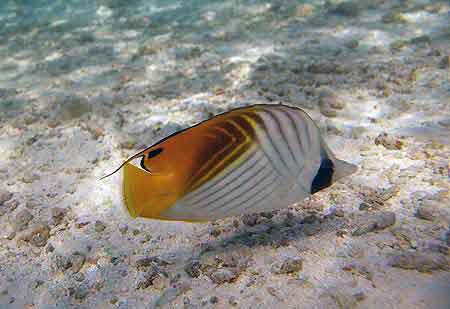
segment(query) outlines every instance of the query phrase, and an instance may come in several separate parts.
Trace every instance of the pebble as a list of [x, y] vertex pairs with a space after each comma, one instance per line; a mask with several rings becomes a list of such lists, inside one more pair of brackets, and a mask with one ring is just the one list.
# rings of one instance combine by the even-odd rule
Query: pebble
[[219, 302], [219, 298], [216, 296], [214, 295], [210, 297], [209, 302], [212, 304], [217, 304]]
[[151, 55], [153, 55], [158, 53], [164, 49], [165, 48], [164, 43], [164, 42], [153, 41], [155, 42], [148, 42], [141, 46], [138, 51], [138, 54], [142, 56]]
[[89, 292], [88, 288], [84, 285], [80, 285], [78, 286], [69, 288], [69, 295], [74, 297], [75, 299], [80, 301], [84, 300], [87, 296]]
[[12, 97], [16, 95], [17, 95], [18, 92], [17, 89], [11, 88], [0, 88], [0, 98], [3, 99], [8, 97]]
[[143, 257], [145, 258], [140, 258], [136, 260], [135, 265], [138, 268], [145, 267], [149, 267], [153, 265], [154, 265], [154, 259], [151, 257]]
[[424, 7], [427, 12], [429, 12], [437, 14], [448, 14], [449, 8], [448, 2], [442, 1], [444, 2], [431, 3], [424, 6], [426, 7]]
[[168, 287], [171, 283], [169, 279], [170, 278], [168, 278], [164, 276], [157, 276], [153, 281], [152, 286], [153, 288], [158, 290], [162, 290]]
[[[301, 220], [302, 225], [303, 224], [312, 224], [317, 222], [320, 218], [314, 214], [311, 214], [306, 216]], [[292, 213], [288, 213], [288, 216], [293, 216], [293, 214]]]
[[385, 204], [385, 203], [398, 194], [400, 188], [397, 186], [392, 186], [386, 189], [378, 190], [374, 190], [370, 188], [364, 188], [362, 191], [362, 202], [359, 206], [359, 210], [374, 210], [382, 208]]
[[37, 280], [33, 280], [30, 285], [30, 286], [32, 289], [36, 289], [43, 285], [45, 282], [39, 279], [35, 279]]
[[233, 296], [230, 296], [228, 300], [228, 304], [234, 307], [235, 305], [236, 307], [239, 303], [237, 298]]
[[94, 140], [98, 140], [99, 138], [104, 136], [105, 134], [104, 129], [95, 125], [91, 125], [93, 124], [85, 126], [88, 132], [89, 132]]
[[325, 107], [322, 106], [320, 109], [320, 113], [326, 117], [333, 118], [337, 116], [337, 114], [336, 110], [333, 109], [328, 107], [329, 106]]
[[151, 268], [145, 272], [139, 272], [136, 279], [136, 289], [144, 289], [148, 287], [153, 284], [153, 281], [159, 276], [159, 272], [156, 267]]
[[395, 224], [396, 220], [396, 216], [394, 212], [387, 211], [379, 212], [378, 213], [368, 214], [360, 219], [357, 229], [351, 234], [354, 236], [359, 236], [375, 231], [384, 229]]
[[321, 112], [324, 116], [331, 117], [336, 117], [337, 115], [336, 110], [342, 110], [345, 106], [345, 102], [339, 99], [337, 95], [333, 92], [331, 90], [327, 90], [325, 91], [321, 91], [319, 95], [319, 108]]
[[209, 277], [213, 283], [218, 284], [222, 284], [228, 282], [228, 283], [234, 281], [239, 275], [235, 270], [228, 268], [223, 268], [215, 271], [210, 274]]
[[163, 266], [165, 266], [173, 264], [173, 262], [169, 260], [164, 259], [158, 256], [149, 256], [151, 257], [146, 257], [140, 258], [136, 260], [135, 265], [137, 268]]
[[331, 9], [332, 13], [348, 17], [354, 17], [358, 16], [361, 12], [361, 7], [358, 3], [358, 1], [345, 1], [340, 3], [335, 7]]
[[318, 222], [314, 222], [316, 223], [308, 224], [303, 225], [303, 229], [302, 229], [305, 235], [310, 236], [312, 236], [320, 232], [321, 228], [320, 223]]
[[413, 44], [419, 45], [420, 44], [430, 44], [431, 42], [431, 38], [427, 35], [423, 35], [415, 37], [410, 40], [410, 43]]
[[85, 280], [86, 279], [86, 275], [84, 273], [80, 272], [73, 274], [72, 278], [76, 281], [79, 282], [81, 282]]
[[50, 128], [55, 128], [59, 126], [60, 124], [61, 126], [61, 122], [55, 119], [49, 119], [47, 122], [47, 126]]
[[56, 118], [61, 121], [66, 121], [74, 119], [79, 118], [85, 114], [92, 111], [92, 107], [86, 98], [82, 97], [72, 94], [68, 94], [55, 98], [55, 103], [57, 103], [56, 114]]
[[15, 210], [19, 205], [19, 201], [15, 199], [11, 199], [1, 204], [0, 205], [0, 216], [2, 216], [8, 212], [11, 212]]
[[66, 214], [66, 209], [58, 207], [55, 207], [51, 209], [51, 216], [53, 221], [55, 225], [59, 225], [62, 221], [64, 217]]
[[444, 56], [439, 63], [439, 67], [442, 69], [448, 69], [450, 66], [450, 56]]
[[289, 274], [297, 272], [302, 270], [303, 266], [303, 261], [302, 259], [297, 257], [293, 258], [289, 257], [284, 260], [281, 264], [276, 264], [272, 266], [272, 272], [276, 273], [277, 274]]
[[439, 204], [437, 201], [430, 200], [426, 200], [417, 208], [416, 215], [417, 217], [424, 220], [432, 221], [440, 217], [441, 216]]
[[167, 307], [178, 297], [191, 289], [191, 285], [187, 282], [182, 282], [182, 283], [175, 287], [167, 288], [162, 294], [156, 301], [154, 305], [155, 308]]
[[308, 4], [304, 4], [297, 6], [295, 14], [298, 17], [307, 17], [313, 14], [315, 8], [313, 5], [306, 3]]
[[200, 275], [200, 263], [198, 259], [190, 259], [187, 263], [184, 268], [185, 271], [190, 277], [195, 278], [199, 277]]
[[326, 304], [326, 308], [330, 307], [334, 308], [345, 309], [355, 308], [356, 306], [356, 301], [355, 297], [354, 297], [343, 290], [336, 288], [330, 288], [329, 290], [320, 295], [319, 294], [319, 299], [329, 298], [330, 299], [334, 301], [334, 303], [330, 303]]
[[16, 237], [17, 233], [13, 230], [12, 230], [6, 233], [6, 239], [8, 240], [12, 240]]
[[351, 245], [349, 249], [348, 254], [349, 256], [354, 258], [357, 259], [363, 258], [365, 255], [365, 249], [363, 246], [357, 245], [356, 243], [352, 245]]
[[142, 232], [138, 229], [133, 229], [132, 233], [134, 237], [135, 236], [136, 236], [140, 234]]
[[50, 242], [45, 249], [46, 252], [49, 253], [54, 252], [55, 248], [54, 247]]
[[216, 237], [220, 236], [221, 232], [222, 232], [219, 227], [213, 226], [211, 229], [210, 234], [211, 236]]
[[354, 294], [353, 293], [353, 297], [354, 297], [356, 301], [360, 302], [366, 299], [367, 297], [365, 293], [363, 292], [358, 292]]
[[119, 232], [123, 235], [125, 235], [128, 231], [129, 228], [128, 225], [124, 224], [119, 224]]
[[247, 214], [243, 216], [242, 219], [243, 224], [247, 225], [248, 226], [254, 226], [261, 222], [260, 221], [259, 214]]
[[16, 231], [20, 231], [23, 230], [27, 227], [29, 223], [34, 217], [29, 210], [25, 209], [20, 211], [16, 214], [16, 215], [14, 223], [16, 228]]
[[56, 255], [54, 258], [54, 263], [57, 269], [63, 272], [69, 269], [72, 265], [70, 258], [67, 256], [60, 255]]
[[345, 215], [345, 211], [341, 208], [336, 208], [334, 212], [334, 215], [337, 217], [344, 217]]
[[173, 264], [173, 262], [167, 259], [164, 259], [159, 256], [152, 256], [148, 257], [145, 257], [140, 259], [136, 261], [136, 265], [137, 267], [141, 267], [156, 266], [154, 265], [161, 266], [165, 266]]
[[110, 260], [110, 261], [112, 265], [117, 265], [122, 261], [121, 257], [116, 256], [112, 256]]
[[23, 241], [28, 242], [37, 247], [44, 247], [47, 243], [48, 238], [49, 240], [50, 234], [50, 228], [45, 224], [38, 224], [21, 232], [19, 236], [18, 237], [18, 241]]
[[361, 204], [359, 206], [359, 210], [363, 211], [372, 209], [372, 205], [366, 202], [361, 202]]
[[0, 205], [1, 205], [12, 198], [13, 197], [13, 193], [10, 192], [6, 190], [2, 189], [0, 189]]
[[94, 228], [97, 233], [101, 233], [102, 232], [106, 229], [106, 225], [101, 221], [100, 220], [96, 220], [94, 226]]
[[411, 230], [401, 227], [391, 228], [391, 233], [397, 238], [399, 246], [402, 248], [406, 249], [413, 248], [413, 249], [417, 248], [417, 241], [415, 240], [415, 236]]
[[350, 49], [356, 49], [359, 45], [359, 40], [354, 39], [349, 41], [344, 44], [345, 46], [346, 47]]
[[408, 46], [410, 42], [407, 40], [396, 40], [390, 44], [390, 48], [394, 51], [399, 51]]
[[30, 173], [25, 173], [21, 178], [20, 180], [24, 183], [26, 184], [30, 184], [34, 182], [35, 181], [40, 180], [40, 176], [37, 174], [29, 172]]
[[135, 146], [137, 142], [132, 140], [127, 140], [129, 141], [124, 141], [120, 143], [120, 147], [123, 149], [131, 150], [134, 149]]
[[330, 62], [318, 62], [320, 63], [315, 63], [308, 66], [307, 71], [311, 73], [318, 74], [341, 74], [346, 73], [346, 70], [341, 66], [337, 64]]
[[200, 57], [202, 54], [202, 50], [200, 47], [196, 46], [195, 47], [179, 48], [175, 48], [174, 53], [176, 58], [180, 60], [191, 60]]
[[434, 270], [449, 270], [449, 263], [446, 258], [446, 257], [440, 254], [435, 254], [419, 252], [405, 252], [392, 257], [389, 264], [394, 267], [405, 269], [414, 269], [420, 272], [430, 272]]
[[71, 256], [70, 258], [72, 266], [71, 265], [71, 269], [73, 273], [77, 273], [80, 271], [84, 264], [86, 259], [85, 257], [82, 253], [78, 252], [74, 252]]
[[[76, 251], [68, 256], [59, 254], [54, 257], [54, 261], [56, 268], [62, 272], [65, 272], [69, 270], [74, 274], [78, 274], [81, 269], [85, 263], [86, 259], [85, 255], [80, 252]], [[80, 274], [83, 278], [84, 275], [80, 273]]]
[[359, 264], [353, 264], [345, 265], [342, 269], [345, 271], [352, 272], [353, 274], [357, 274], [362, 276], [366, 278], [367, 280], [372, 281], [373, 279], [373, 272], [369, 270], [368, 266], [361, 264], [357, 263]]
[[216, 18], [217, 13], [213, 11], [209, 11], [205, 12], [202, 16], [202, 17], [205, 21], [210, 22], [214, 21]]
[[396, 11], [391, 11], [382, 17], [382, 22], [385, 23], [407, 23], [408, 21], [404, 15], [403, 13]]
[[75, 227], [79, 229], [83, 228], [91, 222], [88, 221], [80, 221], [82, 222], [77, 222], [75, 223]]
[[[200, 256], [200, 269], [202, 273], [206, 274], [210, 279], [214, 272], [219, 271], [214, 276], [218, 278], [223, 277], [227, 277], [228, 273], [232, 273], [234, 278], [238, 276], [247, 268], [251, 258], [252, 252], [248, 247], [241, 245], [231, 245], [224, 247], [220, 248], [220, 251], [207, 251]], [[219, 273], [225, 268], [227, 269], [224, 274]]]
[[378, 135], [378, 136], [375, 140], [375, 145], [381, 145], [390, 150], [398, 150], [402, 149], [403, 145], [402, 141], [386, 133], [382, 133]]
[[31, 209], [35, 209], [35, 208], [40, 206], [42, 204], [37, 200], [32, 198], [28, 200], [27, 200], [25, 204], [26, 208]]
[[444, 244], [437, 240], [432, 240], [427, 243], [427, 249], [433, 252], [438, 252], [448, 256], [450, 256], [450, 246]]

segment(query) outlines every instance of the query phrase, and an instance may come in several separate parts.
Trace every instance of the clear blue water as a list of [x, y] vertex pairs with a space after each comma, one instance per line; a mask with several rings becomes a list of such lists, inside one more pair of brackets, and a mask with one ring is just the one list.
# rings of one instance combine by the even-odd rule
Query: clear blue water
[[[153, 98], [166, 98], [187, 97], [193, 94], [227, 90], [241, 92], [251, 86], [256, 91], [275, 92], [275, 99], [289, 100], [285, 94], [299, 91], [306, 93], [303, 88], [312, 77], [304, 74], [296, 75], [292, 81], [291, 76], [271, 78], [263, 76], [263, 70], [253, 70], [254, 66], [267, 62], [280, 62], [281, 68], [301, 72], [306, 64], [326, 59], [333, 61], [366, 61], [371, 53], [389, 52], [390, 44], [429, 34], [434, 44], [444, 47], [448, 32], [445, 28], [445, 12], [424, 9], [427, 1], [412, 2], [405, 5], [401, 3], [358, 3], [351, 9], [335, 9], [335, 1], [263, 1], [259, 0], [227, 1], [97, 0], [59, 1], [1, 1], [0, 10], [0, 89], [7, 89], [25, 94], [26, 98], [7, 100], [2, 106], [22, 106], [31, 96], [44, 106], [48, 96], [58, 93], [92, 96], [115, 92], [125, 92], [124, 96], [135, 95], [147, 95]], [[383, 22], [383, 16], [398, 11], [409, 15], [409, 22]], [[312, 11], [304, 15], [298, 11], [299, 6], [306, 3], [312, 5]], [[359, 41], [356, 49], [349, 48], [347, 44], [353, 40]], [[405, 57], [414, 49], [406, 48], [401, 51]]]
[[[285, 16], [292, 15], [293, 9], [297, 3], [283, 4], [278, 2], [279, 9], [263, 1], [144, 1], [140, 0], [54, 1], [2, 1], [0, 9], [0, 68], [4, 73], [0, 78], [3, 87], [34, 87], [36, 82], [51, 82], [62, 75], [74, 80], [86, 79], [98, 86], [99, 81], [90, 74], [68, 77], [69, 74], [82, 67], [101, 66], [105, 67], [113, 63], [138, 69], [150, 63], [157, 65], [165, 61], [162, 51], [175, 47], [176, 67], [181, 66], [183, 61], [198, 57], [208, 51], [221, 58], [234, 53], [232, 42], [255, 42], [270, 39], [274, 32], [279, 31], [281, 27], [273, 24]], [[161, 47], [145, 47], [153, 44], [151, 39], [163, 35], [169, 36]], [[258, 15], [253, 12], [262, 9], [263, 13]]]

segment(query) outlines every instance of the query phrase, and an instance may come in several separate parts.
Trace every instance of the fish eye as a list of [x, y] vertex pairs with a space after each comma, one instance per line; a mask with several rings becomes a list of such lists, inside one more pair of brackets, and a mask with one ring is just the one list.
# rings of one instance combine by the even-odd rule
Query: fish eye
[[155, 157], [160, 154], [163, 150], [163, 148], [158, 148], [156, 149], [155, 149], [149, 152], [147, 156], [148, 159]]

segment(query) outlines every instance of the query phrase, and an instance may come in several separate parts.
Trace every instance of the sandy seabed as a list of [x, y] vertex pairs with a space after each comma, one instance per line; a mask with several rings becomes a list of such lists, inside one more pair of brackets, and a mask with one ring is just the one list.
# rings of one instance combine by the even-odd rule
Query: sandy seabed
[[[231, 308], [450, 308], [450, 187], [450, 6], [448, 1], [142, 1], [107, 0], [87, 1], [8, 1], [0, 3], [0, 307], [11, 308], [130, 308]], [[252, 104], [281, 103], [303, 108], [314, 118], [337, 156], [360, 166], [356, 174], [294, 206], [275, 212], [226, 219], [206, 224], [171, 223], [129, 218], [121, 208], [120, 175], [98, 181], [127, 157], [167, 135], [231, 108]]]

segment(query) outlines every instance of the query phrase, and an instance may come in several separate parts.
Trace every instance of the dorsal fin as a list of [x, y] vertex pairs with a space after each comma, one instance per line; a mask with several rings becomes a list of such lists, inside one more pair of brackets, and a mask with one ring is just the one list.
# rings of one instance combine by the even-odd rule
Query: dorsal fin
[[144, 153], [147, 149], [144, 150], [136, 154], [129, 158], [125, 161], [117, 168], [112, 172], [100, 178], [100, 180], [102, 180], [106, 178], [111, 176], [120, 170], [124, 165], [137, 158], [144, 156]]

